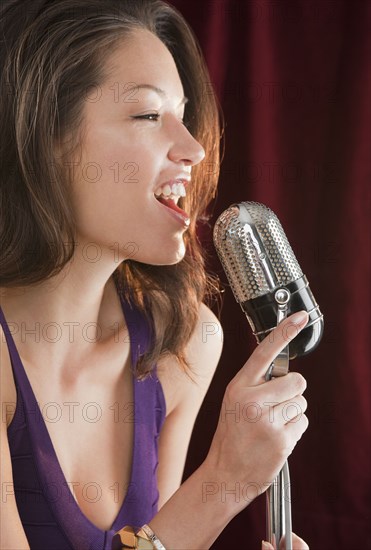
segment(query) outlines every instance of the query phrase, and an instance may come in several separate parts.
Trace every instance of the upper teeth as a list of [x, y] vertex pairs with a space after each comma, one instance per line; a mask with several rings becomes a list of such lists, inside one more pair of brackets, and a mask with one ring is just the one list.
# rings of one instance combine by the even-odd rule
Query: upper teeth
[[186, 197], [186, 191], [183, 182], [179, 181], [171, 184], [166, 184], [159, 188], [155, 192], [155, 196], [160, 198], [161, 194], [167, 198], [170, 198], [174, 200], [174, 203], [178, 201], [180, 197]]

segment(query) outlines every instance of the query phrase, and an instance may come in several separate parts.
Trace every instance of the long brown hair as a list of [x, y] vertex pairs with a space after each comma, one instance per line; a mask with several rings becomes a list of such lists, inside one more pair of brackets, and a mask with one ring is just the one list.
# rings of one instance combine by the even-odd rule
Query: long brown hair
[[2, 247], [0, 287], [12, 287], [36, 284], [59, 273], [73, 257], [76, 237], [74, 215], [64, 182], [66, 175], [55, 159], [55, 142], [67, 135], [75, 137], [70, 144], [69, 155], [78, 147], [83, 113], [83, 104], [89, 91], [104, 81], [104, 60], [123, 37], [137, 27], [148, 29], [162, 40], [174, 57], [188, 102], [186, 106], [184, 121], [192, 135], [204, 146], [206, 159], [192, 170], [192, 189], [180, 203], [191, 215], [191, 224], [184, 236], [186, 251], [184, 259], [174, 266], [152, 266], [129, 259], [119, 264], [114, 274], [123, 290], [146, 315], [154, 334], [150, 349], [139, 359], [137, 372], [141, 377], [150, 371], [161, 355], [174, 354], [184, 368], [189, 367], [184, 352], [197, 321], [200, 302], [218, 292], [217, 278], [206, 271], [206, 258], [197, 235], [198, 222], [207, 220], [207, 206], [215, 196], [219, 167], [220, 127], [218, 110], [201, 50], [193, 33], [179, 12], [162, 0], [55, 0], [43, 1], [13, 0], [3, 4], [1, 9], [0, 90], [1, 96], [0, 119], [1, 136], [0, 149], [0, 236]]

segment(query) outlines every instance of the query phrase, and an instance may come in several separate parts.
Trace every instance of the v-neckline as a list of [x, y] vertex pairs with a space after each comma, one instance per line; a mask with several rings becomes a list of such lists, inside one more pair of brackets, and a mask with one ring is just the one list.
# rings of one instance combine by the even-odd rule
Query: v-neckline
[[[36, 413], [34, 416], [36, 422], [41, 419], [38, 429], [43, 433], [36, 432], [39, 442], [44, 449], [38, 449], [42, 454], [45, 449], [46, 456], [51, 456], [52, 460], [56, 467], [53, 471], [53, 480], [48, 480], [47, 472], [43, 469], [39, 470], [39, 474], [42, 480], [46, 482], [46, 489], [47, 499], [50, 504], [56, 499], [50, 488], [54, 486], [66, 488], [68, 495], [67, 503], [76, 510], [75, 511], [87, 525], [103, 534], [120, 529], [120, 519], [129, 502], [130, 492], [130, 488], [133, 484], [133, 480], [136, 479], [137, 451], [137, 422], [134, 421], [132, 457], [130, 478], [127, 491], [117, 514], [108, 530], [104, 530], [95, 525], [83, 512], [73, 494], [65, 477], [44, 419], [39, 407], [37, 400], [17, 349], [3, 312], [0, 305], [0, 315], [3, 319], [13, 350], [21, 368], [21, 372]], [[129, 333], [129, 341], [131, 361], [130, 369], [132, 378], [133, 397], [134, 403], [134, 420], [137, 416], [137, 386], [138, 380], [135, 376], [133, 367], [136, 365], [138, 351], [131, 343], [136, 341], [133, 337], [133, 324], [130, 319], [132, 310], [131, 306], [125, 301], [115, 277], [113, 275], [116, 291], [119, 297], [125, 322]], [[33, 443], [34, 449], [38, 446]]]

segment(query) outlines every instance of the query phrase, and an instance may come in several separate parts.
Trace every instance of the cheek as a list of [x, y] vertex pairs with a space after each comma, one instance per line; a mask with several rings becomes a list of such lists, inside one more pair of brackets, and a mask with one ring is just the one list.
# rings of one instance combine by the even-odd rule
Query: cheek
[[161, 157], [155, 144], [140, 143], [136, 137], [134, 136], [130, 143], [126, 140], [115, 139], [114, 135], [109, 137], [111, 138], [106, 140], [101, 140], [92, 146], [90, 150], [90, 162], [85, 162], [84, 172], [85, 176], [89, 174], [103, 182], [107, 191], [112, 191], [114, 195], [119, 189], [129, 193], [136, 189], [138, 185], [154, 185], [154, 179], [158, 176], [161, 164]]
[[121, 237], [131, 239], [139, 238], [137, 232], [143, 230], [143, 223], [138, 223], [144, 214], [146, 220], [152, 215], [154, 197], [153, 191], [158, 181], [161, 168], [159, 160], [160, 156], [149, 147], [130, 147], [115, 143], [113, 139], [109, 144], [101, 142], [89, 145], [89, 154], [85, 153], [80, 165], [76, 167], [73, 198], [78, 230], [80, 234], [91, 241], [109, 242], [116, 241]]

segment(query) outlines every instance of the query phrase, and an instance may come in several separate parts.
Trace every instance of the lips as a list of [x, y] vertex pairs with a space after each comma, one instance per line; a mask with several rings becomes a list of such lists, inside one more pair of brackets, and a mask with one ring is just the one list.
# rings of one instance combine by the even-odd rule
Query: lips
[[188, 216], [185, 211], [181, 210], [177, 205], [172, 199], [166, 199], [163, 197], [158, 197], [157, 200], [169, 208], [183, 215], [188, 217]]
[[190, 223], [190, 219], [188, 214], [184, 211], [178, 207], [172, 199], [167, 199], [162, 196], [157, 198], [157, 201], [161, 203], [173, 217], [174, 217], [184, 225], [188, 227]]

